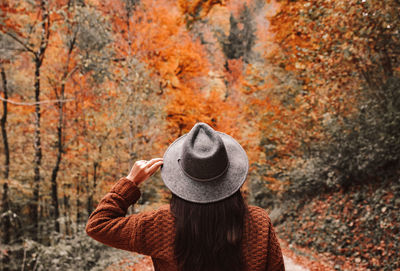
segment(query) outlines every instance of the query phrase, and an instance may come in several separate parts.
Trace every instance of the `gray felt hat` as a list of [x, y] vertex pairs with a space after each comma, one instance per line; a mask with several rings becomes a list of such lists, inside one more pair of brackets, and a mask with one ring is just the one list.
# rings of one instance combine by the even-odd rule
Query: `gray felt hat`
[[227, 134], [213, 130], [210, 126], [204, 123], [197, 123], [190, 132], [178, 138], [169, 146], [164, 155], [161, 176], [166, 186], [177, 196], [191, 202], [200, 203], [206, 203], [215, 202], [226, 198], [232, 195], [240, 189], [246, 178], [248, 170], [248, 159], [245, 151], [237, 141]]

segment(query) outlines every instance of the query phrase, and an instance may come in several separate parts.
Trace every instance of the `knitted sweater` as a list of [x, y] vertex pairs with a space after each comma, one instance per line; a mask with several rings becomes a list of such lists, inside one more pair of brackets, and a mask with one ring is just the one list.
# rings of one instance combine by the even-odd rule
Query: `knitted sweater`
[[[107, 245], [117, 248], [151, 256], [155, 271], [177, 271], [177, 265], [174, 259], [174, 242], [175, 234], [174, 217], [170, 210], [169, 205], [165, 205], [156, 210], [126, 216], [128, 207], [139, 199], [141, 194], [135, 183], [122, 177], [102, 199], [95, 210], [90, 216], [86, 226], [86, 233], [96, 240]], [[253, 206], [249, 206], [249, 212], [245, 219], [245, 224], [242, 249], [246, 265], [246, 270], [251, 271], [284, 271], [284, 265], [281, 250], [269, 217], [263, 209]]]

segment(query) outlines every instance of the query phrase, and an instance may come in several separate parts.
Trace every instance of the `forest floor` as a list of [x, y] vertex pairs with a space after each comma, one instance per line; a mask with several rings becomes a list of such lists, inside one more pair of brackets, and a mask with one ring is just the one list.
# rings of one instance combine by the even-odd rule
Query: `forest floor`
[[[302, 259], [311, 259], [305, 265], [311, 270], [338, 270], [349, 271], [356, 270], [360, 271], [365, 270], [400, 271], [400, 266], [398, 258], [400, 231], [399, 232], [400, 218], [397, 213], [400, 208], [400, 181], [393, 182], [389, 180], [378, 183], [367, 183], [350, 187], [346, 191], [340, 190], [325, 194], [321, 194], [310, 200], [291, 202], [282, 208], [278, 216], [280, 221], [275, 220], [276, 230], [280, 238], [285, 255], [292, 252], [292, 260], [296, 255], [300, 255]], [[325, 267], [323, 263], [327, 263]]]
[[[153, 271], [152, 261], [150, 257], [145, 257], [137, 254], [133, 254], [128, 252], [122, 252], [125, 254], [121, 254], [122, 258], [118, 259], [115, 263], [109, 266], [105, 271], [118, 271], [122, 270], [141, 271]], [[324, 265], [319, 265], [321, 269], [317, 268], [316, 263], [304, 256], [296, 255], [294, 253], [291, 249], [282, 246], [284, 257], [285, 267], [286, 271], [310, 271], [329, 270], [331, 269], [326, 269]], [[307, 268], [308, 264], [311, 264], [312, 269]]]
[[286, 271], [336, 271], [332, 267], [332, 262], [327, 258], [322, 255], [318, 255], [307, 249], [298, 247], [298, 246], [288, 243], [282, 240], [279, 240], [284, 257], [285, 267]]
[[299, 265], [295, 263], [292, 259], [285, 256], [284, 255], [285, 269], [288, 271], [306, 271], [310, 270], [306, 268]]
[[[318, 255], [307, 249], [288, 243], [281, 239], [279, 240], [284, 258], [285, 266], [285, 271], [334, 271], [332, 263], [329, 258], [325, 257], [322, 255]], [[111, 248], [106, 248], [113, 251], [106, 253], [108, 259], [113, 258], [112, 263], [105, 269], [100, 267], [91, 269], [94, 271], [120, 271], [124, 270], [139, 271], [154, 271], [153, 265], [150, 257]]]
[[[127, 269], [124, 268], [129, 268], [128, 270], [135, 271], [154, 271], [151, 260], [149, 257], [143, 257], [143, 258], [127, 266], [126, 260], [125, 259], [120, 262], [113, 265], [106, 269], [106, 271], [112, 271], [127, 270]], [[284, 255], [285, 269], [287, 271], [311, 271], [311, 270], [296, 263], [294, 259], [291, 258]]]

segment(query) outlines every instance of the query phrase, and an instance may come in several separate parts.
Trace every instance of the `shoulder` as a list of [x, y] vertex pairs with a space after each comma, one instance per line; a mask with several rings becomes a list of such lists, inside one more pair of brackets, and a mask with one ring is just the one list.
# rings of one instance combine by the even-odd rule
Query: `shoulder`
[[145, 223], [148, 222], [153, 224], [154, 227], [157, 224], [162, 222], [166, 223], [170, 223], [174, 222], [174, 217], [170, 210], [169, 204], [166, 204], [161, 206], [156, 209], [150, 211], [146, 211], [140, 212], [136, 214], [135, 215], [141, 223]]
[[174, 230], [175, 219], [170, 209], [169, 205], [163, 205], [155, 210], [141, 212], [133, 215], [137, 217], [136, 218], [138, 231], [137, 233], [148, 238], [156, 238], [167, 235], [171, 234]]
[[248, 206], [248, 210], [249, 220], [253, 223], [251, 224], [257, 225], [263, 228], [269, 228], [271, 225], [271, 221], [267, 211], [264, 209], [257, 206], [250, 205]]
[[264, 209], [260, 207], [252, 205], [249, 205], [248, 208], [250, 214], [254, 216], [266, 218], [270, 219], [269, 218], [268, 212]]

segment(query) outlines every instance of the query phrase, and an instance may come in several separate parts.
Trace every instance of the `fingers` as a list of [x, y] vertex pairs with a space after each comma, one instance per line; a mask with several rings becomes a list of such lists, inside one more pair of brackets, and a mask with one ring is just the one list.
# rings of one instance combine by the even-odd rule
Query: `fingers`
[[135, 165], [141, 167], [142, 168], [146, 166], [147, 162], [146, 160], [139, 160], [135, 162]]
[[[137, 174], [144, 174], [148, 176], [150, 176], [154, 174], [163, 163], [163, 158], [155, 158], [148, 161], [144, 160], [140, 160], [136, 161], [134, 166], [131, 171], [135, 171], [134, 168], [136, 168]], [[143, 173], [138, 173], [141, 172]]]
[[152, 159], [148, 161], [147, 160], [147, 165], [145, 166], [150, 167], [154, 165], [154, 164], [158, 162], [163, 161], [163, 158], [154, 158]]
[[156, 172], [158, 168], [162, 165], [164, 159], [160, 158], [154, 158], [149, 161], [143, 160], [139, 160], [135, 162], [130, 171], [127, 177], [127, 179], [128, 179], [134, 182], [138, 185], [147, 180], [150, 176]]
[[150, 175], [154, 174], [163, 163], [162, 159], [161, 161], [156, 162], [148, 169], [150, 174]]

